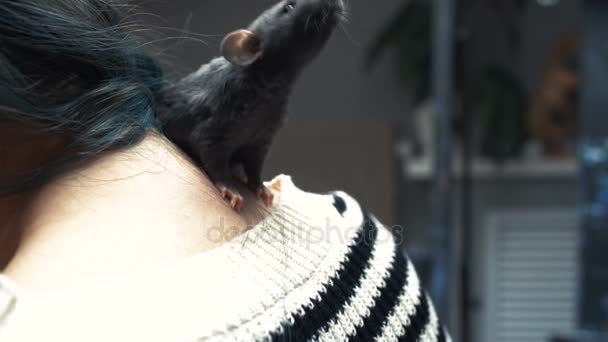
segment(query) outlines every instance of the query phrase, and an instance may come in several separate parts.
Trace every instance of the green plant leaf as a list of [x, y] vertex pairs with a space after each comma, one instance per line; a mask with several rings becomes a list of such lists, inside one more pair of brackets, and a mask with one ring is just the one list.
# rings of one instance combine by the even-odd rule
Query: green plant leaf
[[421, 21], [430, 21], [430, 12], [425, 15], [421, 9], [423, 7], [428, 7], [427, 0], [406, 0], [397, 12], [394, 18], [389, 21], [387, 25], [382, 28], [373, 40], [367, 51], [364, 64], [366, 69], [371, 69], [376, 63], [379, 58], [385, 53], [388, 48], [393, 47], [395, 43], [403, 39], [407, 40], [421, 23]]
[[527, 135], [526, 128], [526, 118], [527, 97], [522, 85], [515, 75], [505, 68], [497, 65], [490, 65], [480, 70], [472, 82], [471, 90], [467, 97], [467, 108], [472, 111], [476, 120], [480, 123], [483, 131], [482, 138], [482, 154], [500, 162], [517, 156], [520, 152]]

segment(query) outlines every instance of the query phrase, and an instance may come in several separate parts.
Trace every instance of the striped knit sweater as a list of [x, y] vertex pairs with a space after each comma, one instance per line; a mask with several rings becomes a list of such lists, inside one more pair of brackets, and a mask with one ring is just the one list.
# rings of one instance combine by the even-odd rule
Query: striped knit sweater
[[[264, 220], [240, 236], [212, 251], [197, 256], [196, 267], [208, 275], [207, 288], [199, 294], [203, 303], [209, 303], [208, 308], [201, 317], [200, 329], [175, 341], [430, 341], [449, 341], [449, 337], [441, 325], [428, 296], [421, 288], [413, 265], [401, 252], [390, 232], [346, 194], [339, 192], [321, 195], [303, 192], [294, 186], [289, 177], [279, 176], [269, 184], [277, 193], [277, 203]], [[0, 327], [19, 303], [0, 276]]]

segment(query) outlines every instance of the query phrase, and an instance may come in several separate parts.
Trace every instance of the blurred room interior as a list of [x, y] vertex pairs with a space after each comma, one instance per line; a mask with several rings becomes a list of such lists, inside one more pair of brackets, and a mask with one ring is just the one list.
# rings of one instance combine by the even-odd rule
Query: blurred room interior
[[[441, 15], [452, 15], [451, 27], [441, 26], [432, 0], [349, 0], [350, 18], [337, 32], [321, 57], [302, 76], [291, 99], [288, 123], [275, 142], [266, 169], [266, 179], [280, 173], [290, 174], [302, 189], [319, 192], [341, 189], [355, 196], [389, 226], [405, 228], [405, 247], [433, 292], [445, 294], [445, 307], [438, 303], [456, 341], [575, 341], [579, 328], [608, 329], [608, 306], [607, 275], [599, 291], [589, 290], [593, 298], [586, 297], [589, 268], [581, 267], [588, 256], [581, 252], [586, 192], [581, 186], [581, 160], [577, 157], [581, 100], [602, 104], [601, 99], [584, 99], [581, 54], [591, 23], [595, 23], [605, 39], [608, 25], [583, 19], [590, 10], [608, 16], [604, 1], [560, 0], [434, 1], [453, 5]], [[243, 27], [273, 1], [269, 0], [140, 0], [146, 21], [167, 36], [154, 44], [166, 60], [177, 66], [171, 73], [182, 74], [218, 55], [218, 47], [224, 33]], [[433, 68], [439, 64], [448, 62], [451, 76], [445, 79], [451, 86], [443, 94], [449, 111], [451, 139], [448, 143], [453, 172], [444, 207], [450, 214], [447, 222], [439, 222], [433, 200], [438, 173], [434, 167], [437, 156], [436, 118], [437, 83], [443, 76]], [[437, 265], [436, 254], [442, 247], [446, 257], [444, 286], [432, 286]], [[585, 72], [608, 76], [608, 55], [602, 64]], [[444, 38], [449, 57], [433, 54], [442, 42], [441, 31], [450, 35]], [[438, 235], [447, 230], [450, 240]]]

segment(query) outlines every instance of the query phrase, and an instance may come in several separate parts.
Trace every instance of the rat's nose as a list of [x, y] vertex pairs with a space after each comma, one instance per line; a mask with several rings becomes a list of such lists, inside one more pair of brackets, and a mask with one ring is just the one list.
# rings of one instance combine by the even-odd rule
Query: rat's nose
[[334, 1], [336, 4], [336, 8], [337, 8], [336, 12], [337, 12], [339, 16], [343, 16], [347, 10], [347, 7], [346, 0], [334, 0]]
[[346, 7], [346, 0], [334, 0], [335, 3], [338, 10], [341, 12], [345, 11]]
[[320, 1], [325, 2], [325, 8], [330, 8], [335, 11], [338, 12], [342, 12], [345, 10], [346, 6], [345, 0], [322, 0]]

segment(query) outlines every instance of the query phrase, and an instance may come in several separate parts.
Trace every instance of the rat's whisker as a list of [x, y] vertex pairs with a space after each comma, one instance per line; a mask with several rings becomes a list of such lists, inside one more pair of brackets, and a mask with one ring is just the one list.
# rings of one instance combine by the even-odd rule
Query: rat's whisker
[[339, 26], [340, 30], [344, 33], [347, 39], [356, 46], [359, 47], [363, 45], [359, 42], [360, 41], [355, 40], [352, 36], [348, 31], [346, 27], [346, 26], [341, 23]]

